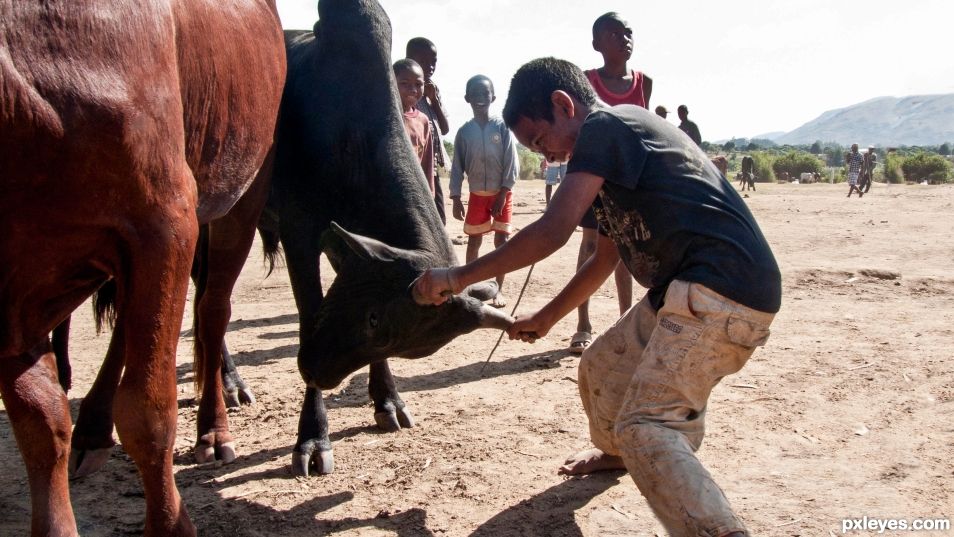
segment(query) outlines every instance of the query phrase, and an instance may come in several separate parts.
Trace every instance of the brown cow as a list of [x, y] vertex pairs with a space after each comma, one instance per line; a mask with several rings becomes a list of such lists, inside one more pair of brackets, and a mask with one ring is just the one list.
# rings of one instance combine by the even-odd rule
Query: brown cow
[[723, 177], [727, 177], [728, 167], [728, 162], [725, 156], [720, 155], [713, 157], [712, 156], [711, 161], [716, 168], [720, 171]]
[[271, 0], [181, 0], [135, 3], [106, 0], [93, 4], [53, 0], [45, 3], [0, 0], [0, 171], [0, 379], [0, 391], [27, 468], [32, 498], [33, 535], [77, 535], [66, 482], [71, 429], [68, 403], [59, 382], [48, 333], [103, 283], [112, 280], [116, 289], [116, 323], [105, 368], [123, 372], [116, 391], [113, 417], [122, 442], [143, 478], [146, 505], [145, 535], [193, 535], [195, 531], [173, 481], [172, 460], [176, 415], [175, 353], [199, 225], [221, 216], [233, 206], [252, 181], [271, 144], [284, 75], [284, 47], [278, 15]]

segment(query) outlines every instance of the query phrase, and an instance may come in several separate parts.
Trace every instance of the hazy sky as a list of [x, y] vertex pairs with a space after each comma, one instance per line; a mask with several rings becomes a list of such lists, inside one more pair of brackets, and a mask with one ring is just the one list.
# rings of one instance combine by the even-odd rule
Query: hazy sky
[[[473, 114], [463, 99], [465, 81], [478, 72], [492, 78], [498, 95], [491, 112], [500, 115], [514, 70], [530, 59], [550, 55], [569, 60], [586, 69], [602, 65], [602, 57], [592, 49], [591, 26], [596, 17], [608, 11], [618, 11], [635, 30], [635, 49], [629, 65], [655, 79], [650, 109], [661, 103], [671, 111], [669, 120], [678, 123], [674, 110], [680, 104], [687, 105], [705, 140], [755, 136], [766, 132], [791, 130], [827, 111], [877, 97], [954, 92], [954, 3], [947, 0], [809, 0], [787, 1], [723, 0], [614, 1], [602, 0], [379, 0], [391, 19], [393, 30], [392, 58], [402, 58], [408, 38], [426, 36], [438, 46], [438, 62], [435, 77], [450, 115], [451, 134]], [[277, 0], [284, 28], [311, 28], [317, 17], [316, 0]]]

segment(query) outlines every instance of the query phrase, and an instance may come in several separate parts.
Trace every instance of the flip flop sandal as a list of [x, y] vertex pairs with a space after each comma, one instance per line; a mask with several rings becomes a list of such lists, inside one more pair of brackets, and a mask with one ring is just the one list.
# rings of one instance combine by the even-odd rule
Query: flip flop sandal
[[590, 332], [582, 331], [578, 331], [572, 336], [569, 347], [569, 351], [574, 354], [582, 354], [592, 341], [592, 335]]

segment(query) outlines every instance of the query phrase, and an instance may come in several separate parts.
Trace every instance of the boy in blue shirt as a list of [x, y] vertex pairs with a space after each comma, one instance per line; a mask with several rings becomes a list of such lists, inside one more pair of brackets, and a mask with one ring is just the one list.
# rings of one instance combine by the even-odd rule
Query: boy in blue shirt
[[[453, 202], [453, 215], [458, 220], [464, 220], [464, 231], [468, 236], [466, 259], [468, 263], [478, 258], [483, 235], [492, 231], [494, 235], [494, 244], [496, 249], [507, 241], [511, 230], [512, 202], [511, 191], [515, 183], [519, 170], [515, 143], [510, 131], [501, 119], [489, 116], [489, 107], [495, 100], [494, 87], [489, 78], [482, 75], [476, 75], [466, 82], [465, 100], [470, 104], [475, 117], [458, 129], [454, 144], [454, 154], [450, 182], [450, 197]], [[498, 285], [498, 292], [491, 304], [497, 307], [507, 305], [502, 292], [505, 271], [495, 275]], [[462, 183], [466, 174], [469, 191], [468, 209], [466, 213], [461, 198]]]

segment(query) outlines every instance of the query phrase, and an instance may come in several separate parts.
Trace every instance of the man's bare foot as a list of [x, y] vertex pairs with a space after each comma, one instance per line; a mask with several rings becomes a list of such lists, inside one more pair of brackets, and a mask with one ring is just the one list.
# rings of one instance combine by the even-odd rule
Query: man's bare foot
[[583, 475], [601, 471], [625, 469], [625, 465], [620, 457], [606, 454], [597, 448], [592, 448], [577, 453], [567, 459], [564, 465], [559, 468], [558, 474], [563, 475]]

